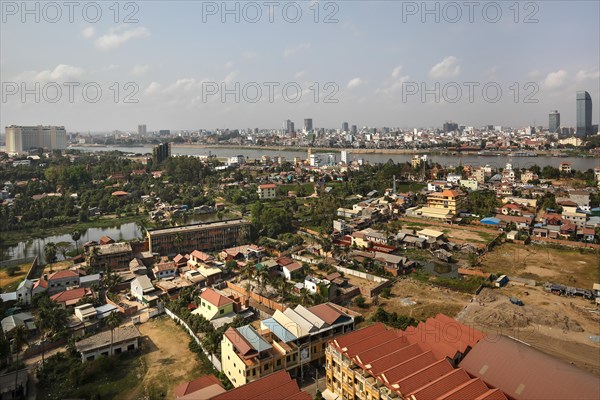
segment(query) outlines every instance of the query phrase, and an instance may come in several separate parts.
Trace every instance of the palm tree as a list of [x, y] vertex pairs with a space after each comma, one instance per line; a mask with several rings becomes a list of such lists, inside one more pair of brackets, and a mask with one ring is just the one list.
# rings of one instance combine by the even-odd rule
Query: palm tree
[[304, 289], [300, 291], [300, 297], [301, 303], [303, 306], [307, 306], [311, 305], [313, 299], [312, 299], [311, 295], [308, 290]]
[[106, 319], [106, 321], [108, 326], [111, 330], [111, 339], [109, 355], [112, 355], [113, 351], [114, 331], [114, 329], [118, 327], [121, 321], [121, 315], [119, 312], [113, 311]]
[[44, 361], [45, 349], [45, 342], [46, 338], [59, 334], [66, 329], [68, 322], [68, 314], [66, 310], [62, 308], [55, 302], [46, 297], [38, 303], [39, 315], [39, 326], [42, 333], [42, 362]]
[[86, 262], [88, 267], [88, 269], [92, 270], [92, 266], [96, 267], [95, 266], [96, 262], [98, 261], [99, 251], [97, 246], [93, 246], [91, 250], [89, 249], [88, 248], [88, 253], [86, 258]]
[[181, 246], [183, 242], [183, 238], [180, 232], [177, 232], [175, 235], [173, 242], [175, 249], [176, 252], [179, 253], [181, 252]]
[[19, 372], [18, 367], [18, 362], [19, 354], [22, 350], [24, 345], [28, 344], [28, 332], [27, 328], [23, 325], [19, 325], [13, 329], [13, 349], [16, 354], [15, 369], [15, 394], [16, 394], [18, 382], [18, 376]]
[[50, 264], [55, 262], [56, 260], [56, 256], [57, 250], [56, 246], [54, 242], [48, 242], [44, 247], [44, 255], [46, 263], [46, 264]]
[[78, 242], [78, 241], [81, 237], [81, 232], [78, 230], [76, 230], [71, 233], [71, 237], [72, 239], [75, 243], [75, 247], [77, 254], [79, 253]]

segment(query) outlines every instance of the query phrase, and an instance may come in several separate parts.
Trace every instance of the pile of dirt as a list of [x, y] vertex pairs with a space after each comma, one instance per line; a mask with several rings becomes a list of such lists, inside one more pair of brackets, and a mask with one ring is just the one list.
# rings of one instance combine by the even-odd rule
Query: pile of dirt
[[478, 324], [500, 328], [523, 328], [535, 324], [547, 326], [573, 332], [583, 332], [583, 329], [578, 322], [558, 313], [550, 311], [542, 310], [538, 308], [525, 306], [521, 307], [506, 302], [502, 302], [492, 307], [482, 307], [476, 310], [473, 316], [473, 320]]
[[497, 297], [495, 292], [493, 289], [485, 288], [484, 287], [476, 298], [476, 302], [481, 303], [489, 303], [493, 302], [497, 300]]

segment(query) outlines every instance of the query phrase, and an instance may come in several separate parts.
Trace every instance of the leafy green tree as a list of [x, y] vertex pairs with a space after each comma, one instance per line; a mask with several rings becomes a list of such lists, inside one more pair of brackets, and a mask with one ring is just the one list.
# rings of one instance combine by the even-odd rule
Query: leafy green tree
[[44, 247], [44, 254], [46, 263], [49, 264], [56, 262], [57, 258], [57, 248], [55, 243], [53, 242], [48, 242]]
[[71, 237], [72, 239], [75, 243], [75, 248], [78, 254], [79, 251], [78, 242], [81, 237], [81, 232], [78, 230], [76, 230], [71, 233]]

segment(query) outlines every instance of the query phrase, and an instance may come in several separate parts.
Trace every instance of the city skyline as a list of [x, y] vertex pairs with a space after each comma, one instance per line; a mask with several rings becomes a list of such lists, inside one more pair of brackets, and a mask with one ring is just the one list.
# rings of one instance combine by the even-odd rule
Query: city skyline
[[[517, 16], [506, 4], [497, 23], [479, 10], [473, 14], [474, 22], [468, 22], [466, 10], [462, 10], [462, 19], [455, 23], [449, 20], [450, 11], [439, 5], [439, 15], [415, 14], [404, 5], [387, 2], [320, 2], [301, 3], [303, 18], [293, 23], [278, 13], [273, 14], [274, 23], [265, 18], [253, 24], [241, 4], [239, 16], [203, 9], [203, 2], [190, 2], [176, 9], [165, 8], [160, 2], [141, 2], [135, 14], [136, 23], [122, 23], [129, 10], [122, 9], [116, 24], [111, 10], [105, 9], [99, 21], [91, 24], [76, 13], [73, 23], [64, 18], [54, 25], [45, 20], [22, 22], [19, 14], [3, 16], [0, 63], [3, 86], [1, 125], [65, 125], [72, 131], [95, 131], [130, 130], [142, 120], [149, 126], [182, 130], [198, 128], [253, 127], [276, 128], [281, 120], [290, 119], [300, 127], [304, 118], [313, 118], [315, 127], [339, 127], [341, 121], [351, 120], [359, 126], [393, 126], [397, 127], [440, 126], [446, 121], [479, 125], [523, 126], [545, 124], [550, 110], [558, 110], [565, 126], [576, 126], [574, 100], [576, 91], [589, 91], [593, 104], [600, 104], [600, 91], [598, 20], [599, 4], [595, 2], [541, 3], [536, 10], [521, 8]], [[83, 99], [80, 87], [93, 82], [102, 89], [102, 97], [96, 104]], [[39, 83], [39, 104], [30, 93], [22, 103], [21, 83], [29, 90]], [[281, 91], [289, 83], [291, 93], [299, 86], [302, 96], [296, 104]], [[74, 92], [74, 103], [69, 103], [65, 82], [80, 83]], [[51, 103], [54, 88], [50, 84], [55, 81], [64, 89], [58, 102]], [[268, 100], [269, 82], [278, 83], [272, 103]], [[493, 102], [496, 88], [503, 90], [498, 102]], [[253, 102], [257, 87], [263, 91], [259, 101]], [[221, 99], [221, 83], [231, 92]], [[60, 41], [61, 46], [44, 46], [46, 41]], [[171, 18], [176, 24], [163, 24], [163, 18]], [[591, 122], [598, 124], [598, 107]], [[559, 58], [553, 49], [563, 48]], [[9, 41], [6, 37], [19, 37], [19, 41]], [[473, 87], [473, 102], [467, 97]], [[453, 103], [459, 89], [463, 94]], [[488, 84], [489, 94], [481, 91]]]

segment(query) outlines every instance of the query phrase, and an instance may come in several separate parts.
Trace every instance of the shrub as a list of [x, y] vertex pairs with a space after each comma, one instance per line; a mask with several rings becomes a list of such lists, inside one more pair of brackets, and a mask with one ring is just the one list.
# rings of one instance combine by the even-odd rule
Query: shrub
[[366, 301], [364, 297], [361, 294], [354, 299], [354, 304], [359, 307], [364, 309]]

